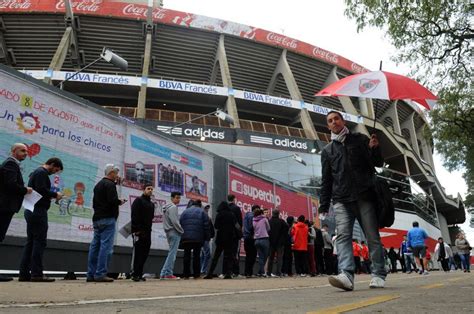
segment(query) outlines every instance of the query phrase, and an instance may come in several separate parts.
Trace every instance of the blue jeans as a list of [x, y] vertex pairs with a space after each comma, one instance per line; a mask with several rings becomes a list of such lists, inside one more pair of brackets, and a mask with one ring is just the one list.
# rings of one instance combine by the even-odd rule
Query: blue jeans
[[169, 276], [173, 275], [173, 271], [177, 253], [181, 237], [181, 235], [177, 232], [173, 230], [173, 231], [166, 232], [166, 235], [169, 246], [169, 249], [167, 257], [161, 271], [160, 276], [160, 277]]
[[90, 245], [88, 257], [88, 267], [87, 278], [96, 278], [94, 279], [105, 277], [107, 273], [108, 266], [110, 262], [113, 251], [114, 240], [116, 225], [116, 218], [104, 218], [93, 222], [94, 232], [93, 240]]
[[200, 259], [201, 269], [201, 273], [207, 273], [211, 256], [210, 247], [210, 241], [205, 241], [202, 247], [201, 252]]
[[269, 254], [270, 245], [269, 240], [268, 238], [258, 238], [260, 239], [255, 239], [255, 245], [257, 252], [258, 256], [258, 260], [259, 266], [258, 275], [263, 275], [265, 274], [264, 267]]
[[375, 206], [373, 201], [361, 198], [355, 202], [345, 203], [335, 203], [333, 207], [335, 212], [337, 235], [337, 239], [336, 243], [338, 256], [338, 264], [339, 272], [345, 273], [353, 283], [354, 279], [355, 265], [352, 246], [353, 228], [356, 217], [363, 230], [366, 237], [372, 263], [372, 276], [385, 279], [387, 273], [385, 267], [382, 245], [378, 228], [378, 222], [376, 216]]
[[411, 269], [413, 260], [413, 255], [411, 254], [404, 254], [405, 264], [405, 265], [407, 272], [411, 272], [413, 270]]
[[29, 210], [25, 210], [24, 215], [27, 225], [27, 241], [24, 248], [19, 271], [20, 277], [26, 278], [30, 278], [30, 276], [37, 277], [43, 276], [43, 257], [47, 242], [48, 220], [48, 215], [36, 215]]
[[470, 254], [468, 253], [466, 254], [459, 254], [459, 255], [461, 259], [462, 265], [464, 269], [470, 271]]

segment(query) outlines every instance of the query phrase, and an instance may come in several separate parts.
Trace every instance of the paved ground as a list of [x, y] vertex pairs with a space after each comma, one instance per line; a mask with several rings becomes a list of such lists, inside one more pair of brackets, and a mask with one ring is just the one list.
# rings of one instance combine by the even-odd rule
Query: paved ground
[[60, 280], [53, 283], [26, 283], [18, 282], [0, 283], [0, 313], [119, 313], [154, 313], [159, 312], [180, 313], [191, 312], [195, 313], [226, 312], [244, 313], [255, 312], [300, 313], [312, 312], [337, 313], [349, 311], [353, 313], [379, 313], [468, 313], [474, 311], [474, 273], [466, 274], [459, 272], [446, 273], [433, 272], [428, 276], [398, 274], [390, 275], [385, 289], [372, 290], [368, 288], [369, 277], [365, 275], [356, 277], [356, 290], [352, 292], [343, 292], [329, 286], [326, 277], [273, 279], [193, 280], [168, 281], [152, 280], [141, 283], [136, 283], [126, 280], [119, 280], [113, 283], [87, 283], [82, 279], [75, 281], [66, 281]]

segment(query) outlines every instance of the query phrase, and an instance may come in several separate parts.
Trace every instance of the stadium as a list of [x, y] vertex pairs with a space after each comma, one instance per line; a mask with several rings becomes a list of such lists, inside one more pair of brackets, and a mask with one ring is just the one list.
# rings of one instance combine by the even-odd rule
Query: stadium
[[[80, 0], [76, 1], [52, 0], [0, 0], [0, 62], [35, 78], [54, 85], [63, 80], [62, 89], [109, 109], [124, 117], [174, 135], [271, 178], [317, 195], [321, 169], [319, 152], [331, 138], [324, 118], [329, 110], [342, 111], [350, 129], [367, 134], [376, 133], [380, 140], [386, 164], [378, 173], [390, 182], [397, 211], [394, 226], [382, 230], [384, 245], [397, 247], [415, 219], [429, 233], [431, 249], [439, 236], [454, 242], [455, 225], [465, 222], [465, 211], [460, 196], [447, 195], [435, 172], [433, 161], [433, 144], [423, 135], [428, 123], [422, 110], [414, 103], [402, 101], [394, 102], [344, 97], [314, 97], [315, 93], [329, 84], [349, 75], [369, 70], [341, 56], [313, 45], [266, 30], [219, 19], [139, 4], [135, 1]], [[96, 61], [105, 46], [129, 62], [127, 70], [122, 70], [102, 60]], [[213, 114], [218, 108], [226, 111], [233, 119], [233, 124], [222, 120]], [[240, 186], [231, 184], [230, 190], [238, 195], [245, 192]], [[79, 75], [73, 73], [87, 66]], [[74, 116], [62, 117], [73, 120]]]

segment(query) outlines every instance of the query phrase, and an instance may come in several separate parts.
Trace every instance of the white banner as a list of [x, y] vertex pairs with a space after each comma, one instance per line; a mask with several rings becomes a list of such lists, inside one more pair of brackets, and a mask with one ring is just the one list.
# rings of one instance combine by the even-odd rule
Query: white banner
[[165, 89], [172, 90], [195, 93], [226, 96], [228, 95], [228, 87], [223, 87], [208, 85], [197, 84], [184, 82], [175, 81], [159, 79], [148, 79], [148, 87], [153, 88]]
[[301, 102], [299, 101], [283, 98], [262, 94], [251, 92], [238, 90], [234, 90], [234, 97], [236, 98], [265, 103], [298, 109], [301, 109]]

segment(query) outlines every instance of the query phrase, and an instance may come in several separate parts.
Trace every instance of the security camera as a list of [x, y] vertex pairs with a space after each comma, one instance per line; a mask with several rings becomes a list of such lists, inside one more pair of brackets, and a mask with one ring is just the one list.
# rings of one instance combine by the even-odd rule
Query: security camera
[[100, 56], [101, 56], [101, 58], [110, 63], [111, 63], [117, 67], [124, 71], [126, 71], [128, 67], [128, 62], [123, 58], [113, 52], [109, 49], [104, 47], [102, 52]]

